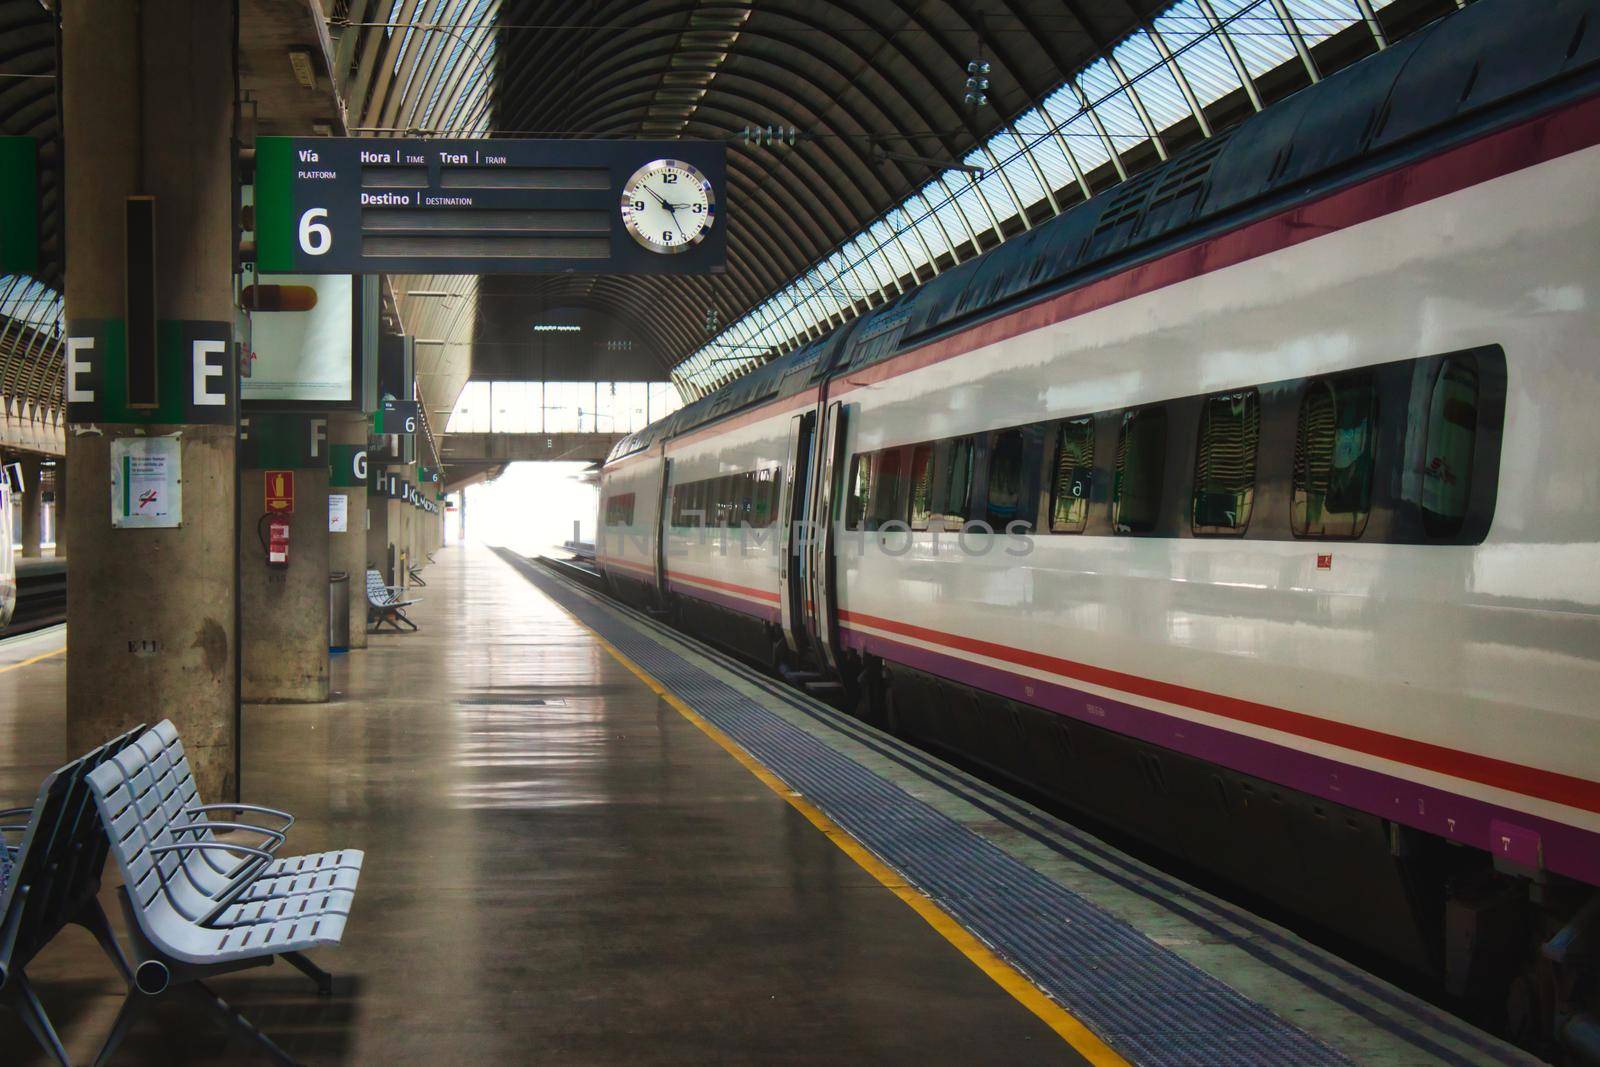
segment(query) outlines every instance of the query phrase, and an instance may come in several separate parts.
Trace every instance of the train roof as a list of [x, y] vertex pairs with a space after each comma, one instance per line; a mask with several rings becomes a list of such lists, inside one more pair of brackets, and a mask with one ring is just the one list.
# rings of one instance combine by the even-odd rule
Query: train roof
[[1485, 0], [1452, 15], [1282, 101], [984, 253], [952, 268], [824, 336], [777, 358], [618, 443], [612, 461], [745, 409], [800, 392], [825, 377], [866, 366], [1046, 295], [1073, 287], [1318, 193], [1370, 175], [1507, 121], [1563, 93], [1590, 89], [1600, 56], [1600, 0], [1564, 0], [1531, 6]]

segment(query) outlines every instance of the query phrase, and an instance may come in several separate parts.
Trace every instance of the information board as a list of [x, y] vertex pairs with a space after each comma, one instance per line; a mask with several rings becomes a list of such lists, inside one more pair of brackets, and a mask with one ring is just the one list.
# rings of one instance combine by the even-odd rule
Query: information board
[[164, 436], [115, 438], [110, 443], [112, 526], [116, 528], [171, 528], [181, 526], [182, 519], [181, 441], [178, 434]]
[[258, 271], [312, 273], [526, 274], [552, 272], [679, 274], [722, 271], [726, 262], [725, 147], [721, 142], [578, 139], [431, 140], [263, 137], [256, 140], [254, 212]]
[[359, 330], [355, 279], [349, 275], [261, 275], [241, 292], [241, 301], [251, 309], [247, 372], [240, 382], [241, 398], [247, 402], [280, 402], [349, 403], [355, 398], [356, 348]]

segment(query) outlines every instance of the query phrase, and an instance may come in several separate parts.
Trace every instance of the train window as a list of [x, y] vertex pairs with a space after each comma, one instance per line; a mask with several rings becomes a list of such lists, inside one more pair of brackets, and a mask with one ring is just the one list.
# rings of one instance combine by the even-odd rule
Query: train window
[[1260, 404], [1258, 391], [1252, 388], [1213, 395], [1206, 398], [1202, 407], [1197, 451], [1192, 512], [1192, 528], [1195, 534], [1241, 534], [1249, 524], [1253, 502], [1260, 431]]
[[775, 525], [781, 519], [783, 470], [781, 467], [773, 467], [770, 472], [770, 479], [768, 485], [768, 517], [766, 522], [768, 526]]
[[1092, 416], [1065, 420], [1060, 423], [1052, 491], [1051, 531], [1059, 533], [1082, 533], [1085, 528], [1093, 479], [1095, 426]]
[[633, 519], [635, 494], [631, 493], [613, 495], [607, 499], [605, 510], [605, 521], [608, 526], [625, 526], [632, 525]]
[[853, 457], [850, 471], [849, 488], [845, 505], [845, 528], [849, 530], [860, 530], [868, 513], [868, 505], [872, 484], [872, 470], [875, 457], [871, 454], [859, 454]]
[[969, 436], [938, 442], [935, 447], [930, 522], [937, 519], [942, 529], [955, 530], [963, 526], [969, 515], [969, 500], [976, 441]]
[[1124, 413], [1119, 439], [1112, 498], [1113, 523], [1116, 533], [1148, 533], [1158, 524], [1164, 479], [1167, 415], [1163, 407], [1153, 406]]
[[750, 526], [750, 517], [755, 511], [755, 470], [745, 470], [739, 474], [733, 475], [733, 506], [728, 512], [728, 526]]
[[758, 528], [770, 525], [771, 501], [770, 497], [771, 481], [774, 472], [768, 467], [753, 472], [752, 501], [750, 519], [751, 525]]
[[907, 477], [910, 487], [909, 524], [913, 530], [924, 530], [928, 528], [932, 507], [932, 494], [935, 445], [931, 444], [920, 444], [913, 447], [910, 465]]
[[1425, 532], [1431, 537], [1453, 537], [1461, 531], [1468, 511], [1479, 407], [1479, 376], [1476, 361], [1472, 356], [1457, 356], [1445, 359], [1434, 382], [1429, 402], [1426, 443], [1422, 476], [1422, 508]]
[[1004, 531], [1008, 524], [1019, 518], [1022, 497], [1023, 435], [1019, 428], [995, 432], [992, 439], [989, 458], [986, 521], [996, 531]]
[[897, 520], [904, 521], [904, 494], [906, 450], [902, 448], [893, 448], [880, 451], [875, 456], [873, 484], [866, 528], [875, 531], [885, 523]]
[[747, 475], [741, 472], [725, 476], [725, 526], [738, 529], [745, 517], [748, 492], [746, 487]]
[[715, 479], [702, 479], [696, 483], [693, 499], [695, 513], [692, 517], [692, 526], [701, 527], [714, 525], [715, 521], [713, 506], [713, 491], [715, 484]]
[[1291, 529], [1295, 536], [1323, 538], [1359, 538], [1364, 532], [1371, 506], [1377, 431], [1378, 397], [1375, 382], [1371, 374], [1359, 373], [1315, 379], [1307, 385], [1300, 407], [1292, 481]]

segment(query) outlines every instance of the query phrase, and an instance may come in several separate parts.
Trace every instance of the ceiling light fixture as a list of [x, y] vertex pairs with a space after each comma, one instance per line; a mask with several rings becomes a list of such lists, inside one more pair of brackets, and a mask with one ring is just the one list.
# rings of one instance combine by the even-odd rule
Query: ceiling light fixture
[[316, 75], [312, 60], [311, 49], [303, 47], [288, 48], [288, 58], [296, 80], [304, 89], [316, 89]]

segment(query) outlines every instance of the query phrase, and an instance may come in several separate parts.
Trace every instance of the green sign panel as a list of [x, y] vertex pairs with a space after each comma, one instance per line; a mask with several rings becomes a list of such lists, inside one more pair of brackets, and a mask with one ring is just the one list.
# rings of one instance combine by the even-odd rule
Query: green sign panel
[[327, 420], [324, 416], [299, 413], [259, 413], [240, 418], [240, 464], [247, 469], [328, 469], [331, 449], [327, 442]]
[[380, 410], [374, 413], [374, 422], [375, 432], [379, 435], [403, 435], [414, 434], [417, 430], [420, 413], [418, 401], [412, 400], [405, 401], [386, 398], [381, 403]]
[[28, 137], [0, 137], [0, 274], [37, 274], [39, 270], [39, 184], [36, 140]]
[[73, 320], [68, 320], [64, 362], [68, 422], [76, 423], [231, 424], [234, 418], [238, 376], [230, 323], [189, 320], [160, 320], [156, 326], [156, 390], [153, 404], [135, 405], [130, 400], [126, 323], [120, 319]]
[[330, 474], [330, 486], [342, 488], [365, 487], [368, 483], [368, 459], [366, 446], [350, 444], [336, 444], [330, 446], [331, 469]]

